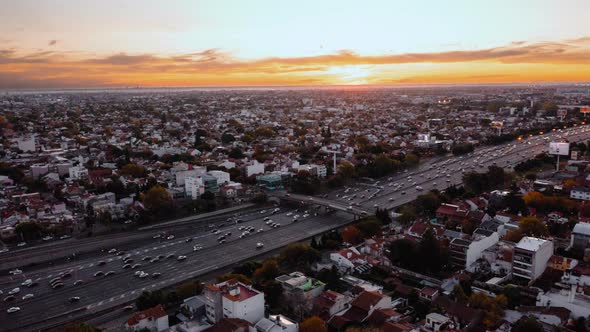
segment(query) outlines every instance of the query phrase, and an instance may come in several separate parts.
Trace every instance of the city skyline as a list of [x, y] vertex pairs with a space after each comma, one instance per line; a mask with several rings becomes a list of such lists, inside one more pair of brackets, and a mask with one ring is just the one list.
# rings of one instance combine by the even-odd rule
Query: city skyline
[[584, 82], [590, 73], [590, 32], [585, 31], [584, 15], [590, 8], [590, 4], [582, 1], [523, 1], [518, 6], [502, 1], [486, 6], [465, 1], [454, 1], [445, 5], [430, 1], [408, 4], [397, 2], [371, 2], [361, 7], [352, 2], [292, 3], [279, 7], [272, 2], [260, 1], [244, 4], [232, 1], [177, 1], [170, 3], [155, 1], [126, 1], [103, 3], [64, 0], [59, 2], [8, 1], [0, 16], [0, 89], [149, 86], [222, 86], [361, 85], [473, 83]]

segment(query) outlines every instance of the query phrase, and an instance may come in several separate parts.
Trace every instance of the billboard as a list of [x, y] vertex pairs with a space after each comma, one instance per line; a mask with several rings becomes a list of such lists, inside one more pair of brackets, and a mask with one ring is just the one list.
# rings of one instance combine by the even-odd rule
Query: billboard
[[565, 142], [550, 142], [549, 145], [549, 154], [556, 155], [569, 155], [569, 150], [570, 144]]
[[590, 107], [586, 106], [584, 107], [580, 107], [580, 112], [583, 113], [590, 113]]

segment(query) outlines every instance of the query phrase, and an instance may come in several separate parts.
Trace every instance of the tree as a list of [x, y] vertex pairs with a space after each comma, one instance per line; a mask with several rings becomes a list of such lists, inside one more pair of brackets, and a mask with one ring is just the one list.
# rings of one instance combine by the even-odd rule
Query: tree
[[234, 147], [228, 154], [228, 156], [231, 158], [237, 159], [241, 159], [245, 157], [245, 156], [241, 149], [237, 147]]
[[373, 218], [371, 219], [367, 219], [357, 224], [356, 227], [360, 232], [363, 238], [369, 238], [377, 234], [381, 231], [381, 226], [379, 222]]
[[266, 302], [271, 308], [276, 308], [280, 306], [283, 294], [283, 288], [281, 284], [273, 279], [266, 281], [260, 285], [261, 290], [264, 294]]
[[316, 316], [314, 316], [306, 319], [300, 324], [299, 331], [302, 332], [327, 332], [324, 321], [320, 318]]
[[235, 137], [230, 133], [226, 132], [222, 134], [221, 139], [222, 143], [224, 144], [228, 144], [234, 141], [235, 141]]
[[223, 282], [228, 280], [235, 279], [242, 283], [250, 285], [253, 284], [251, 280], [246, 276], [242, 274], [241, 274], [230, 273], [219, 276], [216, 278], [218, 282]]
[[280, 253], [279, 260], [281, 263], [291, 267], [308, 267], [312, 264], [320, 260], [320, 254], [318, 250], [311, 248], [308, 244], [302, 243], [291, 243]]
[[416, 244], [412, 241], [407, 239], [399, 239], [393, 241], [389, 246], [386, 252], [388, 257], [392, 263], [403, 268], [412, 269], [416, 266], [417, 260]]
[[177, 296], [181, 299], [183, 299], [197, 295], [200, 295], [203, 289], [203, 284], [199, 281], [190, 281], [192, 282], [187, 282], [180, 285], [176, 287], [176, 292]]
[[102, 331], [86, 323], [71, 323], [67, 325], [66, 325], [63, 330], [65, 332], [95, 332]]
[[497, 326], [498, 326], [504, 316], [504, 309], [507, 305], [507, 298], [503, 295], [499, 295], [494, 298], [489, 296], [484, 293], [478, 292], [480, 293], [474, 293], [470, 296], [469, 301], [470, 306], [476, 309], [481, 309], [484, 314], [483, 324], [486, 329], [492, 329]]
[[536, 318], [528, 316], [524, 316], [514, 323], [511, 329], [511, 332], [541, 332], [545, 331], [542, 324], [538, 322]]
[[523, 199], [526, 205], [528, 206], [532, 206], [539, 202], [543, 200], [544, 196], [542, 193], [534, 191], [533, 191], [526, 193], [523, 197]]
[[340, 278], [341, 277], [336, 266], [332, 266], [332, 268], [328, 269], [323, 269], [317, 274], [317, 279], [325, 283], [327, 289], [332, 290], [337, 292], [341, 291], [343, 287], [342, 282]]
[[144, 166], [136, 164], [126, 164], [120, 169], [119, 174], [124, 175], [129, 175], [135, 178], [139, 178], [144, 177], [146, 176], [147, 172]]
[[145, 291], [136, 299], [136, 305], [137, 309], [141, 311], [154, 307], [158, 305], [163, 305], [166, 303], [166, 299], [165, 294], [160, 290], [151, 292], [149, 291]]
[[341, 235], [344, 242], [355, 245], [361, 242], [362, 240], [362, 236], [361, 232], [357, 227], [353, 226], [346, 226], [342, 231]]
[[255, 271], [262, 266], [262, 264], [256, 261], [248, 261], [244, 263], [233, 268], [232, 273], [237, 274], [241, 274], [247, 277], [252, 277]]
[[429, 228], [423, 235], [421, 240], [418, 246], [419, 270], [436, 274], [441, 270], [444, 264], [444, 260], [441, 248], [440, 242], [436, 239], [435, 234], [432, 228]]
[[338, 167], [338, 172], [337, 172], [342, 178], [346, 180], [351, 179], [355, 176], [355, 167], [350, 162], [346, 161], [342, 161]]
[[20, 236], [23, 241], [28, 241], [37, 239], [41, 237], [41, 232], [43, 229], [41, 225], [35, 222], [19, 222], [15, 228], [16, 234]]
[[161, 209], [170, 205], [172, 200], [170, 193], [162, 186], [157, 185], [150, 188], [143, 196], [143, 201], [142, 199], [144, 205], [147, 209], [156, 211]]
[[538, 237], [545, 237], [549, 235], [549, 231], [545, 223], [536, 217], [532, 216], [522, 218], [519, 224], [519, 228], [513, 231], [510, 231], [506, 236], [506, 240], [514, 242], [517, 242], [525, 236]]
[[278, 263], [276, 259], [267, 259], [254, 273], [254, 278], [260, 282], [272, 280], [280, 275], [280, 271]]

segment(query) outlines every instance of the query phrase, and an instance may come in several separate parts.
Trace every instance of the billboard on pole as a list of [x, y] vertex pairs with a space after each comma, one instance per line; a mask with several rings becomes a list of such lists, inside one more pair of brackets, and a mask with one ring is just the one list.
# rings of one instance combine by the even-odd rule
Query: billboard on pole
[[570, 143], [564, 142], [550, 142], [549, 145], [549, 154], [556, 155], [569, 155], [569, 151]]

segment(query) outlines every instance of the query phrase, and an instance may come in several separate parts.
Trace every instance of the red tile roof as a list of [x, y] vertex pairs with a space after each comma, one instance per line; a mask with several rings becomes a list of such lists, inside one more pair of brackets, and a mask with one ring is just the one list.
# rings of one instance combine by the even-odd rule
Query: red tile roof
[[127, 325], [130, 326], [134, 326], [144, 319], [157, 319], [166, 316], [167, 314], [164, 309], [162, 305], [158, 305], [158, 306], [153, 307], [137, 313], [133, 316], [127, 320]]

